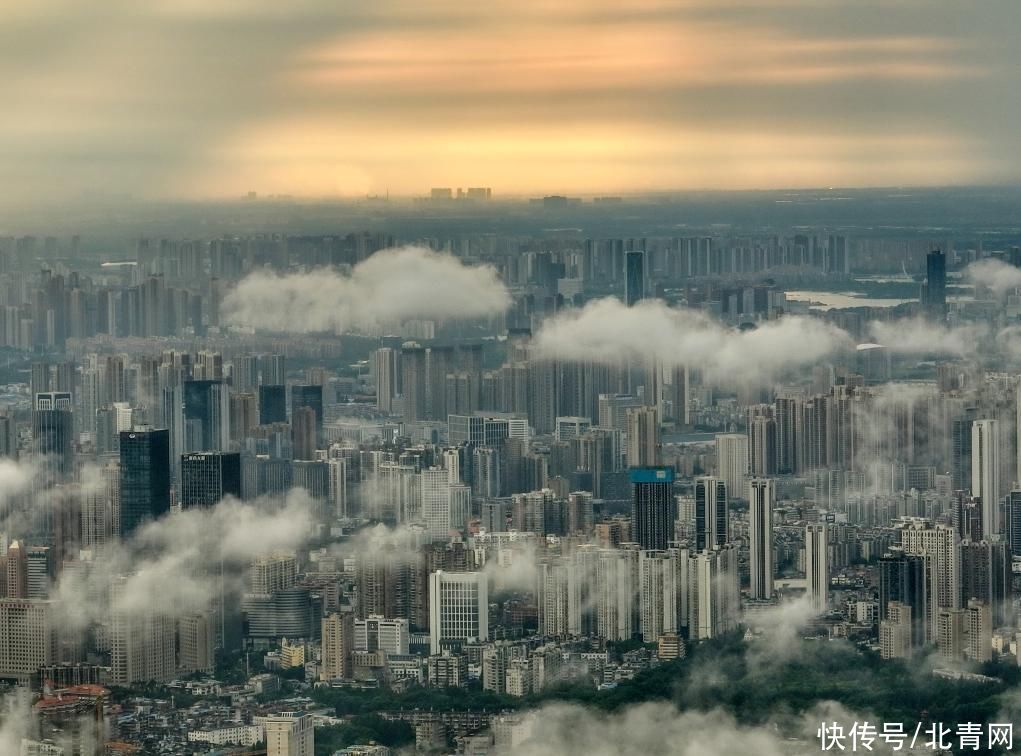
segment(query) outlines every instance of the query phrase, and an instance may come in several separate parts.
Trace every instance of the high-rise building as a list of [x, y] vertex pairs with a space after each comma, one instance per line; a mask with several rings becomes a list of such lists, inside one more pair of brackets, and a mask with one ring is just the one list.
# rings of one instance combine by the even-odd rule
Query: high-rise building
[[183, 455], [181, 462], [181, 491], [179, 499], [182, 508], [211, 507], [227, 496], [241, 498], [241, 461], [239, 453], [221, 452], [194, 452]]
[[935, 250], [928, 253], [926, 259], [926, 280], [923, 290], [922, 302], [924, 310], [929, 317], [935, 319], [942, 319], [946, 317], [947, 303], [946, 274], [946, 256], [941, 250]]
[[926, 558], [926, 571], [928, 578], [927, 642], [934, 643], [938, 640], [939, 612], [943, 609], [959, 609], [961, 605], [960, 551], [957, 531], [952, 525], [941, 523], [936, 524], [924, 519], [910, 519], [900, 529], [901, 544], [906, 553]]
[[630, 478], [633, 490], [632, 507], [632, 536], [642, 549], [664, 550], [674, 537], [677, 507], [673, 489], [674, 469], [667, 467], [639, 467], [630, 469]]
[[286, 386], [282, 384], [264, 384], [259, 386], [259, 424], [264, 425], [287, 422], [286, 399]]
[[318, 434], [314, 408], [303, 406], [294, 409], [291, 419], [292, 450], [294, 460], [313, 460], [316, 454]]
[[291, 418], [292, 424], [302, 408], [311, 408], [314, 413], [314, 437], [317, 441], [321, 437], [324, 419], [323, 398], [323, 389], [321, 385], [312, 384], [310, 385], [295, 385], [291, 387]]
[[313, 718], [310, 714], [292, 713], [284, 713], [263, 718], [262, 722], [266, 736], [266, 756], [314, 756], [314, 727]]
[[376, 393], [376, 406], [382, 411], [390, 414], [393, 410], [393, 401], [398, 392], [397, 352], [393, 348], [383, 347], [376, 350], [373, 361]]
[[814, 610], [819, 613], [823, 613], [828, 610], [829, 596], [829, 529], [825, 523], [810, 523], [805, 530], [805, 563], [807, 594]]
[[689, 564], [687, 574], [688, 585], [687, 608], [687, 617], [689, 636], [694, 639], [709, 639], [736, 628], [740, 613], [740, 583], [737, 545], [727, 544], [709, 550], [701, 551], [688, 557]]
[[118, 578], [114, 583], [112, 594], [113, 609], [111, 613], [111, 655], [112, 681], [119, 685], [152, 682], [168, 682], [176, 676], [176, 623], [172, 613], [161, 609], [158, 596], [150, 596], [148, 604], [140, 606], [137, 598], [129, 603], [122, 597], [127, 585], [127, 578]]
[[351, 678], [353, 673], [352, 656], [354, 649], [354, 615], [350, 612], [333, 612], [322, 618], [322, 666], [320, 678], [325, 681]]
[[746, 484], [749, 468], [749, 440], [747, 435], [741, 434], [717, 434], [716, 439], [717, 467], [717, 474], [726, 484], [728, 492], [735, 498], [739, 498], [739, 492], [746, 492]]
[[971, 454], [972, 462], [971, 488], [973, 496], [980, 498], [982, 509], [982, 534], [987, 537], [1001, 533], [999, 475], [1000, 477], [1000, 441], [998, 433], [998, 421], [994, 419], [975, 420], [972, 426]]
[[660, 446], [658, 411], [655, 407], [636, 407], [627, 410], [626, 416], [627, 420], [626, 462], [628, 467], [649, 467], [657, 465], [659, 460]]
[[32, 417], [33, 451], [41, 459], [42, 471], [40, 477], [44, 485], [52, 485], [70, 480], [73, 470], [72, 446], [74, 430], [72, 410], [72, 395], [68, 392], [48, 392], [35, 395]]
[[679, 571], [677, 565], [677, 556], [673, 552], [653, 550], [642, 550], [639, 555], [639, 629], [645, 642], [652, 642], [665, 633], [676, 633], [678, 629], [678, 599], [681, 590], [678, 584]]
[[473, 640], [484, 641], [489, 640], [487, 574], [480, 572], [465, 572], [455, 573], [440, 570], [430, 574], [430, 632], [431, 654], [439, 654], [443, 648]]
[[753, 599], [768, 599], [772, 597], [774, 572], [773, 561], [773, 510], [775, 506], [775, 483], [772, 479], [754, 478], [749, 483], [749, 596]]
[[909, 607], [911, 616], [911, 631], [910, 642], [913, 648], [921, 648], [927, 641], [927, 629], [929, 614], [931, 610], [929, 598], [930, 582], [927, 565], [927, 557], [916, 554], [911, 554], [899, 549], [879, 559], [879, 620], [883, 621], [889, 618], [889, 606], [895, 603], [903, 607]]
[[220, 379], [185, 380], [183, 387], [184, 452], [193, 451], [225, 451], [229, 449], [230, 437], [230, 411], [228, 386]]
[[880, 636], [880, 651], [883, 659], [902, 659], [911, 658], [913, 649], [912, 632], [912, 606], [898, 601], [891, 601], [887, 607], [887, 616], [880, 620], [879, 632]]
[[633, 250], [625, 253], [625, 303], [629, 308], [646, 297], [646, 255], [644, 250]]
[[380, 615], [371, 615], [363, 619], [354, 619], [354, 650], [368, 652], [384, 651], [388, 656], [408, 655], [410, 647], [410, 624], [408, 618], [386, 618]]
[[427, 352], [425, 348], [414, 342], [407, 342], [401, 346], [400, 361], [400, 369], [403, 405], [403, 417], [406, 422], [415, 422], [426, 419], [428, 415], [427, 388]]
[[695, 549], [700, 552], [723, 546], [729, 542], [729, 514], [726, 482], [716, 477], [703, 477], [697, 479], [695, 485]]
[[0, 598], [0, 676], [15, 680], [24, 685], [29, 684], [41, 667], [55, 663], [59, 660], [58, 626], [54, 604], [48, 601], [17, 598]]
[[769, 476], [778, 474], [777, 424], [775, 419], [768, 415], [757, 415], [749, 419], [749, 471], [752, 476]]
[[119, 531], [122, 537], [127, 537], [146, 522], [157, 519], [170, 510], [170, 439], [168, 430], [160, 429], [137, 428], [120, 434]]
[[1005, 512], [1005, 536], [1011, 555], [1016, 556], [1021, 556], [1021, 490], [1015, 490], [1010, 492], [1007, 498]]

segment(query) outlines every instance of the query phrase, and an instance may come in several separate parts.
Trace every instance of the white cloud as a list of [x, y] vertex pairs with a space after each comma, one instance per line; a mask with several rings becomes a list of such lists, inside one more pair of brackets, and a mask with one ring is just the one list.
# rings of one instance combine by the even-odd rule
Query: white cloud
[[624, 361], [656, 360], [665, 365], [685, 365], [702, 368], [710, 378], [720, 383], [741, 385], [767, 382], [787, 372], [814, 365], [854, 345], [846, 333], [816, 318], [789, 316], [765, 323], [752, 330], [731, 329], [695, 310], [672, 308], [658, 300], [646, 300], [630, 308], [614, 297], [592, 301], [581, 309], [564, 312], [547, 321], [536, 335], [533, 344], [539, 357], [619, 364]]
[[241, 281], [224, 299], [223, 312], [227, 323], [278, 332], [305, 333], [327, 331], [340, 332], [415, 319], [443, 320], [484, 317], [502, 313], [510, 304], [509, 294], [491, 266], [467, 266], [454, 256], [418, 247], [404, 247], [379, 252], [353, 267], [349, 276], [327, 269], [283, 275], [266, 272], [253, 273]]
[[875, 341], [898, 353], [923, 355], [932, 354], [947, 354], [961, 357], [972, 355], [977, 351], [988, 332], [988, 327], [978, 324], [974, 324], [951, 327], [919, 318], [911, 318], [893, 321], [874, 321], [869, 325], [870, 332]]
[[1008, 291], [1021, 287], [1021, 269], [995, 259], [983, 259], [970, 264], [964, 271], [964, 279], [979, 287], [984, 287], [990, 289], [996, 297], [1001, 297]]

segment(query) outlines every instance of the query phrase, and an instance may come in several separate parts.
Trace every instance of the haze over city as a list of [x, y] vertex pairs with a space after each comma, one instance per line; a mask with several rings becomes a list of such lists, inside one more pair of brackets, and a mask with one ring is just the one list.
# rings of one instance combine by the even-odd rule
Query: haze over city
[[1021, 117], [1018, 2], [935, 3], [918, 0], [526, 0], [485, 4], [231, 0], [78, 3], [48, 0], [0, 10], [0, 507], [0, 756], [675, 756], [1012, 753], [1021, 704]]

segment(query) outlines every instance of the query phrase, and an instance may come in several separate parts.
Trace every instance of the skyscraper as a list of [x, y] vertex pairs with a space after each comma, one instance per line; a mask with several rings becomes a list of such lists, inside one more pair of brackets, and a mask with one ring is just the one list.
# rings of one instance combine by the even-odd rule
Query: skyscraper
[[388, 347], [380, 347], [374, 354], [374, 363], [373, 361], [376, 393], [376, 405], [381, 411], [389, 413], [393, 411], [393, 400], [398, 391], [397, 354], [395, 349]]
[[935, 319], [945, 319], [947, 306], [946, 289], [946, 256], [941, 250], [935, 250], [928, 253], [926, 259], [926, 280], [923, 291], [923, 307], [929, 317]]
[[677, 505], [673, 490], [674, 469], [667, 467], [640, 467], [630, 469], [630, 478], [633, 490], [632, 509], [632, 536], [642, 549], [665, 550], [668, 544], [674, 537], [674, 527], [677, 516]]
[[696, 480], [695, 489], [695, 529], [696, 551], [700, 552], [722, 546], [729, 542], [729, 519], [727, 491], [726, 483], [722, 479], [714, 477], [704, 477]]
[[73, 465], [72, 446], [74, 429], [72, 411], [72, 395], [68, 392], [39, 393], [35, 397], [32, 418], [33, 452], [41, 458], [42, 471], [41, 476], [44, 485], [51, 485], [71, 479]]
[[633, 250], [625, 253], [625, 303], [629, 308], [646, 297], [645, 286], [645, 266], [646, 256], [644, 250]]
[[747, 491], [746, 484], [749, 467], [749, 451], [748, 436], [743, 434], [717, 434], [716, 439], [717, 465], [717, 475], [727, 484], [727, 490], [733, 498], [740, 498], [740, 493]]
[[214, 505], [226, 496], [241, 497], [241, 465], [240, 454], [223, 452], [194, 452], [183, 455], [181, 463], [181, 486], [180, 503], [182, 508], [209, 507]]
[[660, 448], [658, 410], [654, 407], [635, 407], [627, 410], [627, 421], [626, 462], [628, 467], [646, 467], [658, 465]]
[[982, 510], [982, 532], [987, 537], [1001, 533], [1000, 500], [999, 478], [1000, 472], [1000, 441], [998, 433], [998, 422], [993, 419], [975, 420], [972, 426], [971, 454], [972, 464], [971, 488], [973, 496], [980, 498]]
[[282, 384], [264, 384], [259, 386], [259, 424], [264, 425], [275, 423], [282, 423], [287, 421], [286, 404], [286, 387]]
[[291, 387], [291, 418], [293, 423], [295, 417], [302, 408], [311, 408], [314, 413], [314, 433], [317, 440], [321, 437], [323, 424], [323, 389], [321, 385], [311, 384], [313, 385], [295, 385]]
[[351, 678], [353, 670], [352, 665], [352, 655], [354, 648], [354, 615], [350, 612], [333, 612], [322, 618], [322, 669], [320, 675], [321, 679], [327, 681], [340, 678]]
[[403, 404], [403, 417], [406, 422], [416, 422], [427, 418], [428, 414], [427, 389], [427, 353], [425, 348], [414, 342], [407, 342], [401, 346], [400, 361], [400, 367]]
[[313, 718], [310, 714], [292, 713], [283, 713], [263, 718], [263, 724], [266, 735], [267, 756], [314, 756], [314, 729]]
[[805, 533], [805, 562], [807, 594], [813, 608], [818, 613], [824, 613], [828, 610], [829, 586], [829, 571], [828, 528], [825, 523], [813, 523], [806, 526]]
[[430, 603], [430, 632], [431, 654], [439, 654], [443, 648], [473, 640], [484, 641], [489, 640], [487, 574], [480, 572], [465, 572], [455, 573], [438, 570], [430, 575], [429, 581]]
[[170, 439], [168, 430], [138, 428], [120, 433], [120, 535], [126, 538], [145, 522], [156, 519], [167, 513], [170, 507]]
[[205, 379], [185, 381], [183, 387], [184, 451], [226, 451], [229, 447], [230, 432], [229, 419], [229, 395], [227, 386], [222, 380]]
[[750, 581], [749, 594], [752, 599], [770, 599], [773, 594], [773, 510], [775, 506], [775, 484], [772, 479], [754, 478], [749, 483], [749, 567]]

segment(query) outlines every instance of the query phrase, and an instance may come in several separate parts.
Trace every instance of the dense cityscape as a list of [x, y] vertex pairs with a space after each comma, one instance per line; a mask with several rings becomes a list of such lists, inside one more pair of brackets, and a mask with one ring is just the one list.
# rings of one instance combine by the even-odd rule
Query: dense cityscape
[[[970, 698], [1016, 684], [1021, 653], [1014, 566], [1021, 555], [1021, 385], [1016, 324], [1021, 313], [1021, 236], [985, 233], [899, 234], [836, 227], [792, 232], [589, 239], [570, 232], [403, 237], [384, 232], [131, 239], [120, 257], [82, 236], [19, 236], [0, 239], [3, 355], [0, 677], [9, 684], [4, 730], [23, 754], [332, 754], [568, 752], [554, 742], [593, 706], [663, 718], [646, 698], [680, 701], [670, 689], [722, 659], [775, 673], [821, 653], [832, 664], [925, 676], [917, 685]], [[782, 753], [817, 753], [818, 706], [843, 704], [849, 722], [855, 700], [810, 698], [782, 720], [743, 721], [739, 703], [718, 700], [711, 684], [689, 708], [709, 718], [730, 710], [737, 753], [749, 738], [776, 738]], [[441, 190], [393, 212], [407, 224], [447, 216], [510, 212], [486, 190]], [[516, 210], [540, 221], [571, 212], [625, 213], [634, 200], [578, 201], [549, 197]], [[937, 703], [906, 709], [921, 723]], [[699, 719], [684, 738], [717, 725]]]

